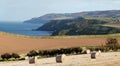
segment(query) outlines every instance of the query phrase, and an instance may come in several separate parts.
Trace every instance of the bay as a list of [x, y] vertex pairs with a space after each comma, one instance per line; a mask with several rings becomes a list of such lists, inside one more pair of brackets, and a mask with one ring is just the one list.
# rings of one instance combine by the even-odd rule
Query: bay
[[47, 36], [51, 35], [51, 32], [49, 31], [33, 31], [33, 29], [37, 29], [39, 27], [43, 25], [43, 23], [39, 24], [33, 24], [27, 23], [13, 22], [0, 22], [0, 32], [5, 32], [15, 34], [17, 34], [29, 36]]

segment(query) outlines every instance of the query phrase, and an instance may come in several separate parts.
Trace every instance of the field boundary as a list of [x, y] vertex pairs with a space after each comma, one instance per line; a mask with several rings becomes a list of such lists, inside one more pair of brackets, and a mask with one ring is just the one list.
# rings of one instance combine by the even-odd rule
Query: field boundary
[[29, 38], [36, 39], [56, 39], [69, 38], [109, 38], [116, 37], [114, 38], [119, 37], [120, 37], [120, 33], [113, 34], [109, 34], [99, 35], [83, 35], [69, 36], [28, 36], [16, 34], [8, 33], [4, 32], [0, 32], [0, 34], [12, 36], [19, 37]]

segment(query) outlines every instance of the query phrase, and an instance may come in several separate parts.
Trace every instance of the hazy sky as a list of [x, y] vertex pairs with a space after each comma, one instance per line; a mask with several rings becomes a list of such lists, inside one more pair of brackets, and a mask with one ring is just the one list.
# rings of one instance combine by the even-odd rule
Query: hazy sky
[[0, 0], [0, 21], [23, 21], [34, 17], [38, 17], [45, 14], [50, 13], [71, 13], [84, 11], [88, 11], [103, 10], [120, 10], [120, 0]]

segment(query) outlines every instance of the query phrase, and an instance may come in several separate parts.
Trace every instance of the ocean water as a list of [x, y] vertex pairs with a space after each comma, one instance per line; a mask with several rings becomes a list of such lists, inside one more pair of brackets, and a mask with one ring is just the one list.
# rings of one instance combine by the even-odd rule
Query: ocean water
[[43, 25], [43, 23], [39, 24], [33, 24], [23, 23], [9, 22], [0, 22], [0, 32], [6, 32], [14, 34], [17, 34], [29, 36], [47, 36], [51, 35], [51, 32], [49, 31], [33, 31], [33, 29], [37, 29], [39, 27]]

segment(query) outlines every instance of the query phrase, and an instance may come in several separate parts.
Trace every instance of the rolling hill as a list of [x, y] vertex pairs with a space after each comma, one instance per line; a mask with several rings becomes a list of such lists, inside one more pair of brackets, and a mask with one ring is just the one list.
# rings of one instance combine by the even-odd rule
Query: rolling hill
[[105, 11], [91, 11], [85, 12], [71, 13], [62, 13], [64, 14], [53, 13], [44, 15], [37, 18], [33, 18], [29, 20], [24, 21], [24, 23], [39, 23], [44, 22], [42, 23], [46, 22], [49, 22], [51, 20], [58, 20], [67, 19], [71, 19], [81, 17], [90, 17], [94, 18], [92, 17], [97, 18], [120, 18], [120, 10], [107, 10]]
[[120, 28], [118, 27], [109, 26], [109, 24], [119, 24], [120, 22], [118, 19], [114, 19], [112, 18], [110, 19], [106, 18], [108, 19], [102, 18], [104, 19], [98, 19], [94, 18], [92, 19], [79, 17], [79, 18], [72, 19], [58, 20], [52, 20], [51, 22], [44, 24], [41, 28], [40, 26], [37, 30], [53, 31], [53, 34], [51, 35], [92, 35], [96, 34], [94, 35], [103, 34], [107, 34], [120, 33]]

